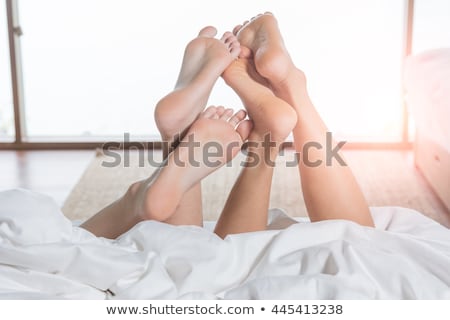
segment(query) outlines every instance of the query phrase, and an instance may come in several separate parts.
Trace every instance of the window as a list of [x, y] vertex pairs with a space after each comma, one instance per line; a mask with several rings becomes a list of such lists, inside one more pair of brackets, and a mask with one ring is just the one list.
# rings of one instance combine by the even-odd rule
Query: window
[[[26, 133], [30, 141], [42, 139], [76, 141], [101, 137], [106, 139], [121, 138], [124, 132], [129, 132], [132, 137], [145, 136], [155, 140], [159, 137], [153, 118], [153, 109], [158, 100], [172, 89], [177, 76], [185, 45], [205, 25], [215, 25], [221, 33], [259, 12], [272, 11], [278, 18], [288, 48], [296, 64], [307, 72], [311, 97], [331, 130], [341, 139], [353, 141], [401, 142], [402, 123], [401, 70], [404, 39], [404, 1], [378, 0], [313, 1], [305, 0], [224, 1], [172, 0], [158, 2], [142, 0], [87, 0], [69, 1], [47, 0], [19, 0], [20, 21], [24, 34], [21, 38], [25, 100]], [[210, 98], [210, 103], [241, 108], [241, 101], [219, 80]]]
[[308, 1], [292, 1], [291, 8], [284, 8], [280, 23], [285, 35], [287, 44], [297, 65], [305, 70], [309, 80], [309, 88], [312, 99], [330, 129], [338, 138], [353, 141], [377, 141], [392, 142], [401, 140], [402, 124], [401, 70], [404, 39], [404, 1], [347, 0], [343, 1]]
[[1, 0], [0, 5], [0, 142], [8, 142], [14, 140], [14, 123], [13, 108], [11, 84], [11, 80], [8, 39], [6, 12], [5, 2]]
[[415, 0], [414, 21], [413, 53], [419, 53], [423, 51], [433, 49], [445, 47], [450, 47], [450, 1], [446, 0]]

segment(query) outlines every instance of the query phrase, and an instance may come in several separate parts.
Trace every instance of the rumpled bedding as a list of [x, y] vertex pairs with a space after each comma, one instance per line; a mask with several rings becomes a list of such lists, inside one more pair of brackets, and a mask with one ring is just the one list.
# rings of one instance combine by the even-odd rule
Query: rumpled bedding
[[211, 232], [214, 224], [207, 224], [205, 228], [186, 226], [178, 227], [154, 221], [141, 222], [114, 241], [97, 237], [66, 219], [54, 201], [46, 196], [28, 191], [18, 189], [0, 192], [0, 299], [450, 299], [450, 234], [449, 229], [413, 210], [395, 207], [370, 208], [377, 228], [363, 227], [349, 221], [337, 220], [312, 223], [305, 221], [294, 221], [277, 208], [270, 211], [269, 230], [228, 236], [223, 240]]

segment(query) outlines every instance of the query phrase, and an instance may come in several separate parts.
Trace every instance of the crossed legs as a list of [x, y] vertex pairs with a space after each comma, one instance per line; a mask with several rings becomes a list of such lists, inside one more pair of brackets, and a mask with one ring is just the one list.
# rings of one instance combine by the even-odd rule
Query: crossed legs
[[[277, 97], [265, 86], [258, 83], [265, 80], [256, 72], [252, 59], [237, 59], [241, 49], [236, 37], [232, 33], [226, 32], [220, 41], [213, 38], [216, 32], [214, 28], [208, 27], [200, 31], [200, 35], [187, 46], [179, 78], [175, 90], [158, 103], [155, 113], [155, 119], [164, 141], [176, 144], [177, 140], [195, 119], [195, 115], [204, 107], [214, 84], [221, 73], [224, 79], [239, 95], [253, 124], [247, 140], [248, 152], [254, 157], [258, 157], [259, 161], [248, 161], [234, 187], [217, 224], [216, 233], [224, 238], [227, 234], [262, 230], [266, 228], [274, 160], [278, 154], [279, 147], [292, 130], [296, 122], [296, 113], [287, 103]], [[164, 222], [180, 225], [202, 225], [201, 202], [201, 189], [199, 181], [183, 195], [175, 213]], [[219, 107], [217, 112], [231, 112]], [[252, 194], [255, 201], [250, 200]], [[164, 198], [155, 199], [160, 202]]]
[[[149, 194], [148, 190], [153, 189], [152, 185], [158, 180], [162, 172], [169, 162], [168, 157], [173, 152], [202, 113], [214, 84], [225, 69], [239, 55], [240, 47], [235, 35], [227, 31], [220, 40], [215, 38], [217, 31], [214, 27], [206, 27], [201, 30], [198, 36], [188, 44], [185, 51], [179, 76], [174, 90], [159, 101], [155, 109], [155, 121], [160, 131], [164, 147], [163, 154], [165, 161], [161, 167], [156, 170], [152, 176], [145, 180], [134, 183], [122, 197], [102, 210], [82, 224], [82, 227], [99, 236], [114, 238], [127, 231], [138, 222], [151, 218], [142, 208]], [[196, 225], [201, 226], [203, 222], [200, 179], [182, 193], [176, 206], [170, 214], [166, 213], [158, 217], [158, 220], [177, 225]], [[242, 119], [246, 114], [241, 112], [236, 115], [232, 116], [232, 110], [226, 110], [222, 107], [213, 108], [214, 113], [213, 117], [227, 117], [233, 119], [232, 123], [236, 126], [236, 119]], [[170, 197], [157, 199], [156, 202], [167, 202]], [[248, 131], [251, 124], [247, 123], [242, 126]], [[175, 178], [172, 185], [176, 186], [179, 179]], [[206, 114], [210, 115], [212, 109]]]
[[[243, 170], [224, 209], [216, 231], [222, 238], [231, 233], [262, 230], [266, 228], [269, 195], [273, 169], [272, 163], [277, 156], [279, 146], [292, 130], [296, 121], [296, 114], [287, 103], [278, 98], [266, 87], [257, 82], [262, 80], [249, 60], [235, 61], [240, 51], [240, 47], [235, 36], [228, 32], [219, 40], [214, 38], [216, 30], [210, 26], [201, 30], [199, 36], [189, 43], [186, 49], [179, 77], [174, 90], [159, 101], [155, 109], [155, 119], [166, 147], [163, 151], [165, 160], [164, 164], [148, 179], [134, 183], [122, 197], [85, 222], [82, 226], [98, 236], [114, 238], [127, 231], [138, 222], [150, 219], [177, 225], [202, 225], [201, 198], [200, 179], [218, 168], [206, 165], [202, 147], [206, 142], [215, 142], [222, 146], [227, 152], [213, 162], [221, 166], [235, 155], [244, 141], [248, 140], [248, 152], [258, 157], [261, 161], [250, 162]], [[211, 107], [202, 112], [215, 82], [225, 70], [224, 79], [239, 94], [253, 121], [244, 120], [246, 113], [241, 111], [233, 115], [233, 110], [222, 107]], [[254, 194], [255, 204], [262, 197], [257, 207], [243, 204], [247, 194]], [[226, 132], [233, 128], [235, 138], [230, 140], [231, 132], [225, 133], [219, 130], [222, 123], [227, 121]], [[270, 136], [269, 147], [264, 146], [265, 138]], [[248, 74], [246, 68], [252, 68], [253, 72]], [[192, 166], [191, 163], [199, 163], [200, 167]], [[190, 158], [193, 149], [195, 159]], [[231, 150], [227, 145], [234, 146]]]
[[[292, 130], [295, 148], [300, 153], [305, 143], [312, 141], [325, 145], [327, 129], [308, 96], [305, 75], [295, 67], [285, 48], [275, 18], [270, 14], [263, 14], [234, 29], [234, 35], [226, 32], [220, 40], [214, 38], [216, 31], [213, 27], [204, 28], [197, 37], [187, 46], [182, 66], [175, 90], [161, 100], [155, 110], [155, 118], [162, 137], [168, 147], [164, 150], [165, 164], [156, 170], [150, 178], [133, 184], [125, 195], [81, 225], [98, 236], [115, 238], [140, 221], [152, 219], [177, 225], [186, 224], [202, 226], [200, 180], [235, 156], [239, 148], [234, 148], [230, 154], [224, 154], [216, 159], [217, 167], [204, 166], [196, 167], [190, 165], [190, 155], [180, 144], [194, 142], [203, 145], [209, 141], [215, 141], [224, 146], [232, 145], [238, 147], [248, 138], [248, 151], [252, 157], [242, 171], [232, 190], [214, 231], [221, 237], [234, 233], [264, 230], [266, 227], [274, 162], [281, 144]], [[324, 149], [315, 149], [309, 155], [314, 160], [322, 160], [322, 165], [311, 167], [300, 161], [299, 169], [306, 207], [312, 221], [331, 219], [346, 219], [368, 226], [373, 224], [366, 201], [350, 169], [337, 163], [326, 165], [326, 155]], [[245, 113], [241, 111], [233, 115], [232, 110], [221, 107], [212, 107], [202, 112], [215, 82], [221, 74], [227, 83], [240, 97], [252, 122], [244, 121]], [[193, 155], [201, 164], [204, 158], [200, 147]], [[180, 158], [185, 165], [179, 166]], [[259, 161], [254, 161], [255, 154]]]

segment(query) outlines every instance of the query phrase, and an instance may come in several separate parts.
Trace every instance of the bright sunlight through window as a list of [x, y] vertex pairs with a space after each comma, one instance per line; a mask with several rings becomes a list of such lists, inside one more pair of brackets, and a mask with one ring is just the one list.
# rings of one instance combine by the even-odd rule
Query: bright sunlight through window
[[13, 140], [14, 132], [13, 103], [11, 89], [11, 79], [8, 42], [6, 12], [5, 2], [1, 0], [0, 5], [0, 143], [5, 141], [9, 142]]
[[[202, 1], [91, 0], [64, 1], [52, 0], [21, 0], [19, 9], [21, 24], [24, 34], [21, 38], [25, 92], [26, 130], [30, 138], [50, 137], [77, 140], [94, 137], [120, 137], [127, 131], [132, 137], [145, 136], [159, 137], [153, 118], [154, 107], [158, 100], [172, 89], [176, 81], [185, 45], [206, 25], [215, 25], [221, 33], [260, 12], [271, 11], [277, 16], [287, 46], [297, 66], [306, 72], [312, 99], [331, 130], [341, 139], [363, 141], [399, 141], [401, 137], [401, 72], [403, 41], [404, 1], [380, 0], [310, 1], [306, 0]], [[241, 108], [241, 102], [220, 79], [210, 99], [211, 104]]]

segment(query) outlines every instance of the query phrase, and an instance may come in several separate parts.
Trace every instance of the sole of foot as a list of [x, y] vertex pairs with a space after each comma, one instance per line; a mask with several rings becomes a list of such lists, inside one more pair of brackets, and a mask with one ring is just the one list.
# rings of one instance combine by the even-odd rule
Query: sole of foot
[[230, 32], [226, 32], [221, 39], [214, 38], [218, 31], [213, 27], [206, 27], [200, 31], [199, 35], [189, 43], [186, 47], [180, 72], [174, 91], [170, 93], [159, 101], [155, 109], [155, 121], [164, 141], [169, 141], [187, 130], [195, 120], [205, 107], [213, 86], [222, 73], [231, 62], [238, 57], [240, 50], [240, 45], [235, 36]]
[[141, 209], [138, 213], [143, 220], [153, 219], [151, 220], [165, 221], [174, 213], [184, 193], [197, 183], [235, 157], [240, 150], [243, 143], [248, 137], [252, 129], [252, 121], [245, 120], [246, 112], [242, 110], [236, 113], [231, 109], [225, 109], [221, 111], [216, 107], [209, 107], [199, 115], [198, 119], [194, 122], [178, 147], [168, 157], [167, 164], [161, 171], [156, 180], [150, 185], [142, 185], [140, 189], [142, 202]]
[[[236, 26], [233, 31], [236, 36], [243, 47], [249, 48], [255, 62], [255, 66], [258, 73], [268, 80], [273, 88], [277, 90], [283, 87], [292, 79], [299, 81], [306, 81], [305, 77], [302, 71], [296, 68], [286, 48], [278, 26], [278, 22], [273, 14], [267, 12], [254, 17], [241, 25]], [[243, 55], [248, 55], [247, 50], [242, 50]]]
[[264, 141], [264, 137], [270, 133], [271, 142], [282, 143], [292, 131], [297, 122], [297, 115], [294, 109], [285, 101], [275, 96], [273, 92], [264, 84], [265, 80], [260, 76], [256, 70], [252, 59], [240, 58], [232, 63], [223, 74], [224, 81], [239, 95], [250, 117], [253, 121], [254, 127], [248, 141]]

